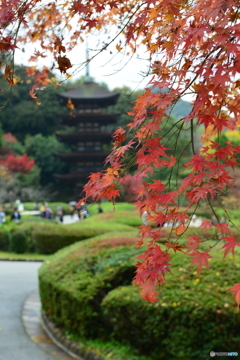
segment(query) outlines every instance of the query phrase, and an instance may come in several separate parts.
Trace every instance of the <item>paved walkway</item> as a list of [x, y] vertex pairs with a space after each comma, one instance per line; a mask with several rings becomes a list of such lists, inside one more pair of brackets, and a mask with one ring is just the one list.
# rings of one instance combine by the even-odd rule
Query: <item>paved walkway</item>
[[51, 342], [41, 329], [39, 315], [39, 301], [34, 292], [38, 287], [37, 272], [42, 263], [38, 262], [20, 262], [16, 261], [12, 262], [4, 261], [0, 261], [0, 360], [69, 360], [70, 358], [58, 350], [53, 343], [50, 347]]
[[77, 214], [72, 215], [74, 216], [68, 215], [64, 215], [63, 219], [63, 223], [64, 225], [74, 223], [79, 221], [79, 218]]

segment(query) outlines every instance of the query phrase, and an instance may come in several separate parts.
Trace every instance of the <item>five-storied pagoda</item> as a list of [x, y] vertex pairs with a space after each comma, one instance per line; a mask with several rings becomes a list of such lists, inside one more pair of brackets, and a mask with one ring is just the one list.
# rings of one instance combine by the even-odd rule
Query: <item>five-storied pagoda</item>
[[89, 77], [89, 73], [87, 68], [87, 73], [83, 84], [69, 91], [58, 94], [61, 105], [71, 108], [71, 111], [67, 114], [59, 115], [61, 124], [70, 126], [74, 126], [78, 129], [74, 132], [66, 133], [57, 133], [58, 140], [75, 145], [75, 152], [56, 154], [60, 159], [72, 164], [72, 171], [68, 174], [54, 176], [69, 185], [73, 186], [76, 199], [79, 198], [83, 186], [86, 184], [88, 176], [93, 172], [97, 172], [103, 170], [103, 163], [109, 152], [104, 150], [104, 144], [110, 145], [111, 141], [112, 133], [106, 130], [106, 125], [115, 124], [118, 114], [111, 114], [104, 111], [108, 106], [115, 105], [120, 93], [114, 93], [97, 84]]

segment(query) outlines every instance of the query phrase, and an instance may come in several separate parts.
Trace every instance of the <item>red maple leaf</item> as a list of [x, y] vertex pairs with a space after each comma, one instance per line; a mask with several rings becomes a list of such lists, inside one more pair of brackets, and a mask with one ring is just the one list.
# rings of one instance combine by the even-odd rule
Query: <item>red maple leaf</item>
[[208, 259], [213, 257], [210, 255], [209, 255], [208, 251], [201, 252], [197, 250], [195, 250], [190, 254], [188, 255], [193, 257], [191, 264], [190, 265], [190, 266], [197, 265], [198, 273], [199, 274], [200, 274], [202, 267], [205, 266], [208, 268], [209, 268]]
[[126, 135], [125, 134], [126, 132], [127, 131], [122, 128], [119, 128], [114, 132], [113, 137], [114, 140], [113, 145], [116, 146], [117, 146], [126, 139]]
[[205, 230], [210, 229], [212, 228], [212, 224], [211, 221], [207, 220], [202, 220], [202, 224], [199, 226]]
[[225, 258], [227, 254], [231, 251], [233, 256], [234, 256], [235, 247], [238, 246], [240, 246], [240, 243], [237, 243], [237, 242], [234, 236], [230, 235], [231, 236], [223, 237], [223, 240], [227, 241], [226, 242], [221, 248], [222, 250], [223, 248], [225, 249], [223, 259]]
[[217, 231], [222, 233], [223, 235], [226, 234], [230, 234], [231, 232], [227, 223], [218, 223], [217, 225], [216, 223]]
[[233, 287], [226, 291], [228, 292], [233, 291], [234, 293], [233, 295], [236, 300], [236, 301], [238, 305], [239, 308], [240, 304], [240, 284], [236, 283], [235, 283]]
[[199, 245], [201, 242], [199, 237], [195, 235], [189, 235], [188, 238], [189, 239], [186, 244], [189, 248], [187, 252], [189, 252], [193, 250], [197, 250], [196, 249]]
[[155, 284], [150, 281], [148, 281], [138, 287], [143, 290], [141, 290], [141, 295], [143, 298], [144, 299], [153, 303], [157, 301], [158, 299], [156, 297], [158, 294], [158, 292], [155, 292]]

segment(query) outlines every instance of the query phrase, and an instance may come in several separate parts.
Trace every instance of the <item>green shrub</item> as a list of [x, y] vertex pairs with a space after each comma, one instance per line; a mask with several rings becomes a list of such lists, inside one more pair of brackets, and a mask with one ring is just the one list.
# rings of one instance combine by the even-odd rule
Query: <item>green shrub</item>
[[70, 245], [78, 241], [90, 238], [102, 233], [104, 232], [100, 229], [91, 227], [81, 227], [77, 228], [68, 227], [60, 225], [53, 225], [48, 224], [34, 228], [33, 233], [33, 237], [37, 252], [41, 254], [52, 254], [62, 248]]
[[100, 328], [103, 335], [109, 332], [102, 320], [100, 308], [100, 304], [102, 300], [110, 290], [118, 286], [130, 284], [134, 275], [135, 266], [133, 260], [137, 250], [133, 246], [126, 245], [135, 243], [137, 239], [125, 238], [107, 239], [82, 241], [77, 247], [77, 252], [68, 255], [60, 267], [59, 261], [52, 261], [50, 258], [49, 264], [44, 264], [40, 271], [40, 288], [42, 303], [44, 309], [48, 315], [56, 321], [59, 326], [70, 329], [76, 333], [83, 336], [97, 336]]
[[12, 233], [12, 234], [10, 242], [11, 246], [11, 251], [21, 254], [22, 253], [27, 252], [28, 248], [27, 239], [26, 233], [25, 233], [22, 231], [16, 231]]
[[159, 301], [153, 304], [143, 301], [137, 289], [131, 285], [135, 269], [135, 256], [144, 249], [136, 250], [134, 244], [136, 239], [124, 237], [110, 238], [105, 234], [98, 238], [81, 242], [64, 249], [52, 256], [40, 269], [40, 290], [43, 308], [57, 325], [78, 336], [106, 339], [111, 339], [128, 344], [138, 349], [139, 353], [150, 357], [155, 360], [178, 360], [209, 359], [209, 351], [225, 351], [229, 349], [233, 351], [238, 351], [240, 338], [239, 332], [240, 320], [240, 314], [236, 312], [236, 304], [231, 294], [226, 291], [237, 281], [239, 269], [239, 253], [235, 256], [236, 263], [226, 258], [223, 262], [219, 261], [221, 255], [216, 250], [216, 258], [210, 259], [210, 271], [204, 269], [200, 278], [194, 268], [190, 271], [189, 266], [191, 259], [184, 254], [173, 254], [172, 274], [167, 275], [170, 281], [163, 286], [160, 294]]
[[8, 251], [10, 248], [10, 241], [9, 230], [8, 230], [3, 227], [1, 227], [0, 230], [0, 250], [4, 251]]

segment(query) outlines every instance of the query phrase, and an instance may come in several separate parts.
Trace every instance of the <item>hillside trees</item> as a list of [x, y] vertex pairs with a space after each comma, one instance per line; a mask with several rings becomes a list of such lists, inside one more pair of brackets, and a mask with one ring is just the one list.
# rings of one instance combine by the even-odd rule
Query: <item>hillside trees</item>
[[58, 153], [65, 152], [66, 150], [66, 146], [58, 141], [54, 135], [45, 137], [40, 134], [34, 136], [30, 136], [26, 137], [25, 144], [25, 150], [31, 157], [35, 159], [36, 163], [41, 170], [40, 177], [40, 181], [43, 187], [44, 186], [54, 183], [54, 179], [53, 176], [55, 172], [56, 174], [66, 172], [68, 169], [68, 165], [64, 163], [57, 159], [55, 155]]
[[[20, 140], [23, 142], [26, 134], [35, 135], [39, 133], [45, 136], [52, 135], [56, 130], [58, 124], [57, 121], [57, 115], [59, 112], [59, 104], [56, 93], [62, 90], [52, 88], [54, 87], [38, 91], [39, 96], [39, 100], [43, 106], [39, 106], [32, 101], [29, 92], [34, 82], [34, 78], [26, 76], [29, 68], [22, 66], [15, 66], [15, 85], [11, 88], [8, 87], [8, 91], [3, 91], [0, 95], [0, 106], [5, 108], [0, 113], [0, 120], [4, 132], [9, 132], [14, 134]], [[6, 85], [2, 75], [1, 83]]]
[[[143, 182], [136, 204], [141, 213], [144, 209], [149, 212], [148, 220], [160, 227], [141, 226], [142, 239], [139, 244], [143, 243], [146, 237], [150, 237], [147, 250], [140, 256], [135, 281], [141, 287], [143, 298], [156, 302], [157, 286], [164, 284], [165, 273], [170, 270], [173, 259], [172, 251], [183, 251], [178, 243], [182, 234], [188, 232], [185, 223], [189, 218], [188, 212], [194, 213], [201, 202], [206, 201], [215, 214], [212, 199], [218, 198], [221, 207], [221, 195], [232, 185], [233, 177], [229, 175], [229, 169], [238, 166], [236, 156], [240, 151], [239, 145], [229, 143], [221, 148], [218, 138], [202, 149], [201, 154], [196, 151], [194, 135], [197, 126], [203, 126], [209, 135], [209, 127], [219, 135], [225, 129], [234, 129], [239, 123], [239, 73], [240, 69], [239, 50], [239, 0], [233, 0], [162, 0], [135, 1], [131, 0], [102, 0], [69, 1], [48, 3], [38, 0], [23, 2], [19, 0], [2, 2], [0, 20], [1, 32], [0, 50], [5, 54], [5, 77], [11, 86], [13, 82], [14, 71], [7, 60], [12, 56], [20, 41], [38, 43], [41, 49], [33, 54], [32, 60], [50, 55], [61, 73], [69, 73], [74, 66], [66, 53], [82, 39], [85, 33], [95, 30], [109, 30], [109, 26], [113, 23], [113, 32], [108, 33], [111, 39], [104, 39], [99, 47], [99, 51], [106, 51], [108, 44], [115, 44], [116, 50], [126, 57], [143, 50], [150, 62], [145, 74], [151, 74], [150, 86], [136, 101], [133, 109], [130, 113], [131, 120], [125, 129], [118, 129], [114, 135], [114, 146], [111, 154], [108, 158], [108, 167], [106, 171], [91, 175], [89, 183], [85, 187], [85, 197], [97, 200], [103, 196], [113, 201], [119, 194], [118, 186], [131, 165], [137, 166], [136, 180]], [[164, 120], [178, 100], [187, 95], [192, 97], [192, 109], [190, 114], [178, 120], [173, 126], [176, 144], [184, 127], [188, 128], [192, 158], [180, 169], [180, 160], [184, 153], [172, 155], [167, 154], [167, 137], [158, 136]], [[204, 232], [201, 236], [190, 237], [185, 250], [192, 258], [192, 265], [197, 265], [199, 273], [203, 266], [208, 267], [212, 245], [205, 239]], [[216, 242], [223, 241], [224, 256], [240, 245], [228, 225], [233, 223], [226, 213], [227, 223], [216, 226], [214, 238]], [[161, 226], [165, 222], [176, 222], [181, 224], [175, 229], [177, 240], [160, 247], [156, 242], [161, 238]], [[179, 173], [187, 170], [185, 179], [171, 183], [171, 171], [168, 183], [164, 185], [160, 180], [152, 180], [152, 173], [176, 168]], [[36, 90], [40, 82], [50, 84], [43, 69], [43, 78], [38, 78], [30, 93], [37, 103]], [[17, 42], [17, 33], [12, 25], [22, 24], [26, 31]], [[235, 284], [230, 290], [240, 305], [239, 284]], [[186, 198], [190, 206], [183, 212], [180, 208], [182, 196]], [[126, 167], [124, 156], [130, 150], [132, 154]], [[210, 226], [209, 221], [203, 221], [203, 230]], [[155, 93], [154, 89], [166, 89]]]

